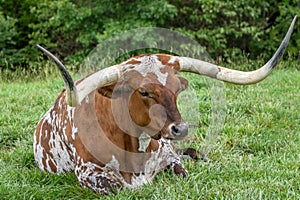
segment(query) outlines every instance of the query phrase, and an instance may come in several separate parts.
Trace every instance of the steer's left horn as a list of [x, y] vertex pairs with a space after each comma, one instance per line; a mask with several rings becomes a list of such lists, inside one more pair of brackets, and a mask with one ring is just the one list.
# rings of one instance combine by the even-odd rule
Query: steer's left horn
[[69, 106], [75, 107], [80, 104], [81, 101], [91, 92], [97, 88], [102, 86], [108, 83], [113, 82], [119, 80], [119, 78], [123, 76], [125, 69], [122, 68], [124, 67], [120, 65], [116, 65], [106, 68], [105, 68], [83, 79], [75, 86], [74, 82], [71, 76], [63, 64], [51, 53], [39, 45], [36, 46], [55, 62], [61, 73], [65, 83], [67, 91], [67, 102]]
[[41, 50], [41, 51], [52, 59], [56, 64], [64, 80], [66, 86], [67, 92], [67, 102], [69, 106], [75, 107], [79, 104], [78, 97], [78, 93], [75, 85], [73, 80], [71, 76], [65, 67], [54, 55], [44, 48], [39, 45], [36, 46]]
[[283, 40], [281, 44], [271, 59], [262, 67], [254, 71], [246, 72], [235, 70], [229, 69], [219, 66], [203, 61], [191, 58], [183, 57], [179, 57], [180, 71], [192, 72], [203, 75], [220, 80], [237, 84], [251, 84], [256, 83], [262, 80], [268, 76], [279, 62], [282, 57], [287, 46], [294, 26], [297, 16], [295, 16], [290, 26], [288, 31]]

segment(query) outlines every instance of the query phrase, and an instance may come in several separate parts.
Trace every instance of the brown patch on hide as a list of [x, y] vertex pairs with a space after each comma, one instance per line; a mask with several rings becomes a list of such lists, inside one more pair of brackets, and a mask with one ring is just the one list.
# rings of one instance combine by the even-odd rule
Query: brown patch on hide
[[134, 65], [139, 64], [142, 62], [137, 60], [133, 58], [129, 60], [125, 63], [128, 64], [130, 64]]
[[172, 57], [171, 55], [163, 54], [158, 54], [157, 56], [159, 61], [161, 61], [163, 65], [170, 67], [171, 67], [177, 71], [181, 70], [180, 69], [180, 65], [178, 60], [176, 60], [172, 63], [170, 63], [170, 61]]

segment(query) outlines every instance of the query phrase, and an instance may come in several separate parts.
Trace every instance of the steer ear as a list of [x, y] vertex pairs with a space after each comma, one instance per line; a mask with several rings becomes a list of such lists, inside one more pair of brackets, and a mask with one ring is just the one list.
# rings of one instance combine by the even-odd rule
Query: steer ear
[[181, 91], [185, 90], [188, 86], [188, 82], [185, 78], [181, 77], [178, 77], [180, 81], [181, 85], [180, 91]]
[[131, 91], [132, 91], [132, 89], [122, 82], [114, 82], [105, 85], [97, 89], [98, 93], [108, 98], [117, 98], [125, 94], [126, 92], [126, 94]]
[[114, 83], [110, 83], [103, 86], [97, 89], [98, 93], [106, 97], [111, 98], [112, 96], [113, 91], [114, 93], [114, 89], [116, 85], [116, 82], [112, 82]]

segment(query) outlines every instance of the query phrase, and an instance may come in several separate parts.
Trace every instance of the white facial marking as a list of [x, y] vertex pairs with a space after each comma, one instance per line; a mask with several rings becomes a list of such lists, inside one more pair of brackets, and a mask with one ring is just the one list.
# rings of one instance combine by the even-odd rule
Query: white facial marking
[[147, 56], [144, 56], [136, 58], [134, 58], [134, 60], [142, 62], [138, 64], [135, 64], [135, 67], [131, 70], [135, 70], [142, 74], [144, 77], [149, 73], [152, 73], [156, 75], [157, 76], [157, 80], [163, 85], [166, 85], [167, 77], [168, 77], [168, 73], [162, 73], [160, 70], [164, 67], [165, 67], [158, 59], [156, 55], [151, 55]]

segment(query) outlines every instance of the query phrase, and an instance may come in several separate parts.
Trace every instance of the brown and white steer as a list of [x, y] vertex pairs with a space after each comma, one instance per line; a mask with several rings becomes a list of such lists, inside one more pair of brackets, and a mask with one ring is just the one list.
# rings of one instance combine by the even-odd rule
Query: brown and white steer
[[295, 22], [295, 17], [282, 43], [272, 58], [260, 69], [250, 72], [244, 72], [228, 69], [196, 59], [163, 54], [143, 55], [131, 58], [120, 64], [106, 68], [74, 83], [71, 77], [61, 62], [49, 52], [40, 46], [38, 46], [43, 52], [54, 60], [60, 70], [66, 85], [66, 90], [63, 90], [52, 107], [39, 122], [34, 135], [34, 149], [35, 159], [40, 169], [54, 173], [61, 173], [69, 171], [74, 171], [80, 184], [102, 194], [107, 194], [113, 188], [129, 187], [136, 188], [151, 181], [158, 172], [171, 167], [176, 175], [186, 176], [187, 172], [181, 162], [180, 156], [175, 152], [170, 142], [172, 140], [181, 139], [188, 134], [188, 126], [181, 117], [176, 105], [176, 96], [187, 87], [188, 83], [184, 78], [178, 76], [178, 72], [182, 71], [196, 73], [220, 80], [237, 84], [251, 84], [262, 80], [269, 75], [281, 58], [287, 45]]

